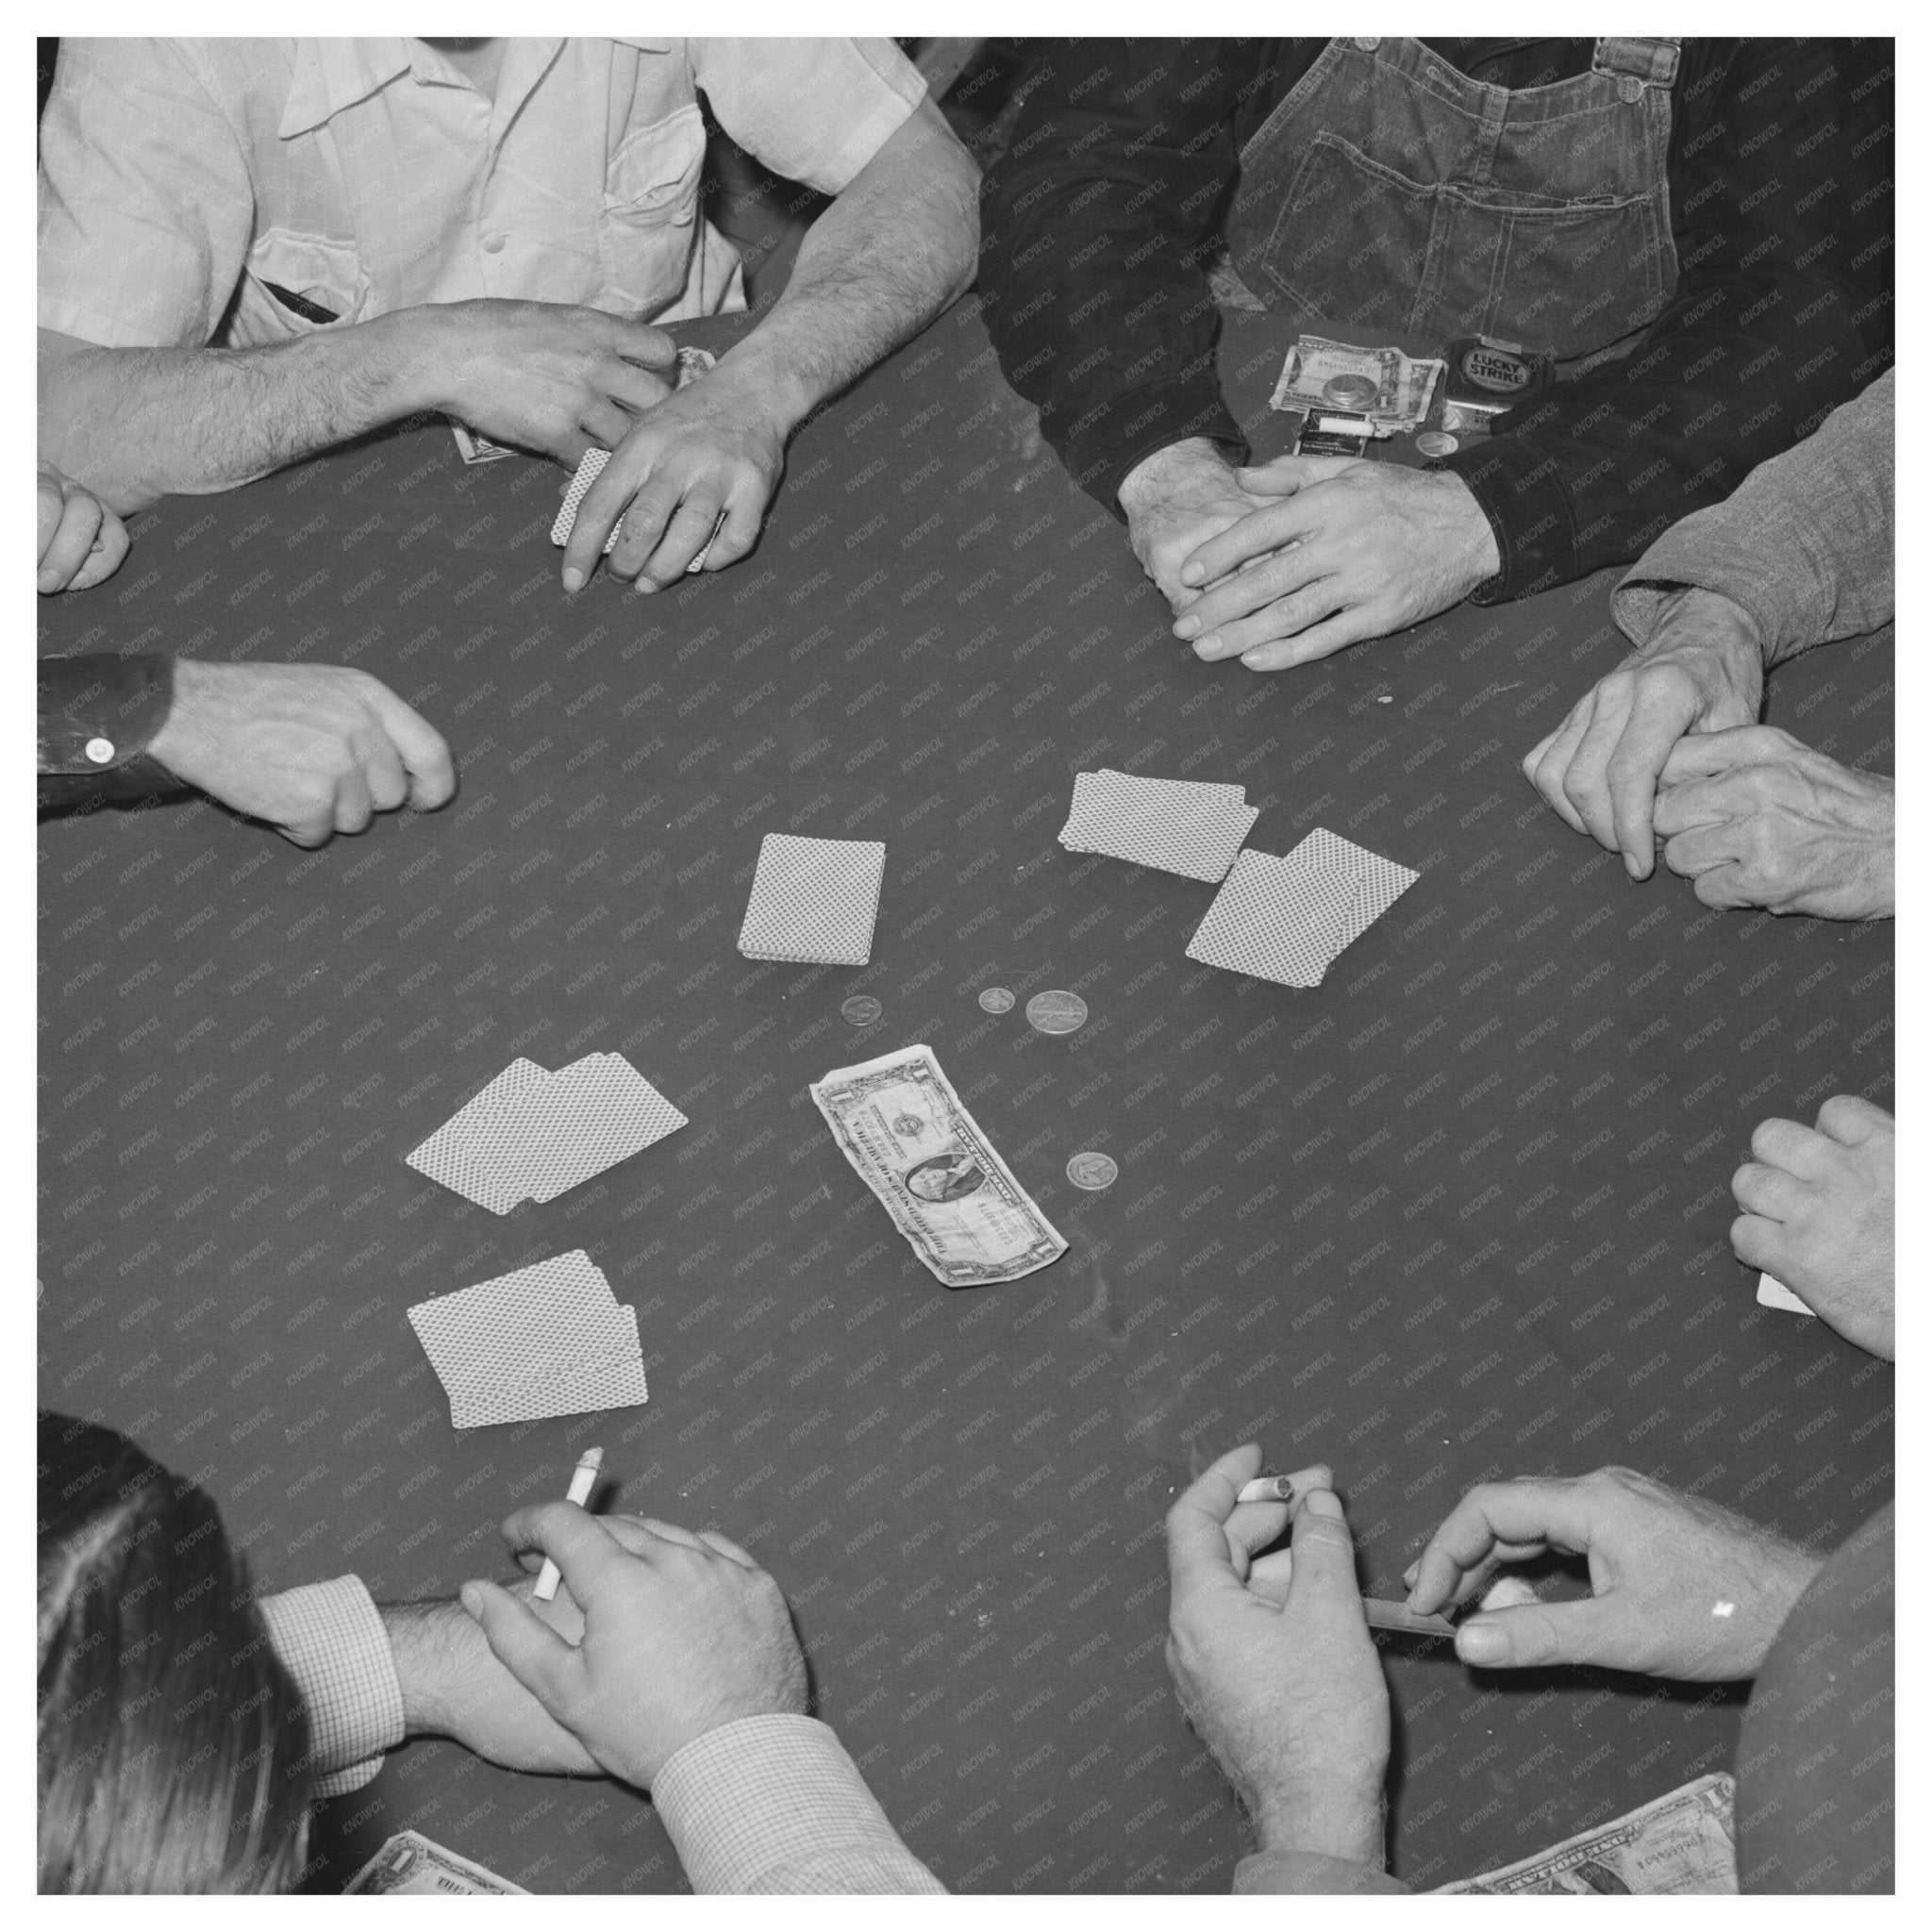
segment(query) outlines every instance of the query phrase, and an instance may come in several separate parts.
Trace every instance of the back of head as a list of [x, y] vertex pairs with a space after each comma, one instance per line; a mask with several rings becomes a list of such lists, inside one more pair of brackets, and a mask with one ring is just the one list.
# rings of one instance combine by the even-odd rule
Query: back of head
[[42, 1411], [39, 1428], [38, 1646], [39, 1887], [42, 1892], [124, 1893], [269, 1892], [288, 1889], [301, 1870], [308, 1793], [307, 1722], [296, 1690], [273, 1650], [214, 1505], [194, 1484], [171, 1474], [118, 1432]]

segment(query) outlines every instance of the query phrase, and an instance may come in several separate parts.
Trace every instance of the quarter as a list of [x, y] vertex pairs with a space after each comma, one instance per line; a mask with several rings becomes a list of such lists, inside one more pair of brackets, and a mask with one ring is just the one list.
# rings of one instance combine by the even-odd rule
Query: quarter
[[1441, 429], [1420, 433], [1415, 440], [1418, 451], [1428, 458], [1445, 457], [1456, 452], [1460, 445], [1457, 437]]
[[1072, 1033], [1085, 1024], [1089, 1015], [1088, 1005], [1079, 995], [1064, 991], [1046, 991], [1035, 995], [1028, 1001], [1025, 1011], [1028, 1023], [1038, 1032], [1048, 1035], [1063, 1035]]
[[864, 1027], [874, 1024], [881, 1018], [883, 1010], [881, 1002], [874, 997], [867, 995], [856, 995], [844, 1001], [840, 1010], [843, 1020], [854, 1026]]
[[1086, 1191], [1100, 1191], [1110, 1187], [1118, 1177], [1118, 1164], [1104, 1153], [1089, 1151], [1076, 1154], [1069, 1160], [1066, 1171], [1069, 1178], [1076, 1187]]

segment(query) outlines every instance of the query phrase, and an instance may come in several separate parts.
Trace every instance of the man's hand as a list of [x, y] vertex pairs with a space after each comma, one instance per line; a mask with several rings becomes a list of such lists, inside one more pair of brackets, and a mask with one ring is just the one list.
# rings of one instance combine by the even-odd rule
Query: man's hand
[[663, 330], [588, 308], [540, 302], [484, 299], [426, 306], [400, 312], [393, 320], [407, 329], [408, 353], [422, 375], [408, 384], [434, 396], [436, 406], [492, 441], [544, 452], [573, 472], [591, 446], [617, 449], [640, 418], [672, 392], [675, 345]]
[[1628, 1469], [1606, 1468], [1580, 1478], [1482, 1484], [1465, 1496], [1406, 1574], [1411, 1609], [1432, 1614], [1480, 1591], [1498, 1565], [1530, 1559], [1553, 1549], [1588, 1557], [1593, 1596], [1585, 1600], [1528, 1605], [1475, 1615], [1457, 1627], [1457, 1649], [1463, 1662], [1484, 1668], [1587, 1663], [1678, 1680], [1728, 1681], [1754, 1676], [1785, 1619], [1820, 1567], [1819, 1558], [1703, 1498], [1677, 1493]]
[[1316, 660], [1358, 641], [1386, 635], [1455, 605], [1500, 570], [1500, 556], [1489, 519], [1457, 475], [1354, 458], [1284, 457], [1268, 465], [1233, 473], [1240, 489], [1274, 500], [1198, 547], [1181, 568], [1181, 582], [1204, 592], [1173, 627], [1207, 661], [1239, 656], [1251, 670], [1274, 671]]
[[1244, 1445], [1222, 1457], [1175, 1501], [1167, 1519], [1171, 1591], [1168, 1662], [1182, 1709], [1256, 1822], [1262, 1850], [1297, 1847], [1382, 1867], [1384, 1784], [1390, 1749], [1389, 1694], [1362, 1611], [1351, 1538], [1341, 1504], [1326, 1485], [1306, 1491], [1294, 1510], [1291, 1565], [1271, 1556], [1250, 1564], [1250, 1554], [1280, 1535], [1287, 1505], [1236, 1505], [1238, 1491], [1262, 1465], [1258, 1447]]
[[1848, 769], [1774, 726], [1754, 725], [1680, 741], [1661, 771], [1653, 823], [1665, 842], [1664, 863], [1692, 882], [1697, 898], [1713, 908], [1763, 907], [1775, 913], [1846, 920], [1891, 917], [1894, 906], [1893, 780]]
[[356, 669], [325, 666], [207, 663], [176, 659], [173, 708], [147, 750], [176, 776], [241, 812], [267, 821], [297, 846], [318, 847], [336, 832], [359, 833], [376, 811], [393, 810], [408, 801], [424, 811], [442, 806], [454, 795], [456, 779], [449, 749], [438, 732], [376, 679]]
[[1127, 516], [1130, 545], [1139, 562], [1177, 615], [1198, 602], [1200, 593], [1181, 581], [1181, 567], [1201, 544], [1226, 530], [1267, 501], [1239, 487], [1236, 472], [1210, 442], [1195, 437], [1163, 449], [1143, 459], [1121, 484], [1117, 498]]
[[608, 1772], [644, 1789], [683, 1745], [721, 1725], [758, 1714], [805, 1711], [808, 1686], [805, 1663], [779, 1587], [742, 1549], [715, 1531], [693, 1533], [652, 1519], [631, 1519], [625, 1529], [567, 1503], [552, 1502], [516, 1512], [503, 1524], [504, 1535], [514, 1548], [538, 1550], [556, 1561], [585, 1619], [581, 1642], [574, 1647], [508, 1591], [492, 1582], [467, 1583], [460, 1598], [504, 1665]]
[[1524, 759], [1523, 772], [1567, 824], [1623, 855], [1632, 880], [1648, 878], [1655, 865], [1653, 808], [1660, 774], [1675, 745], [1688, 735], [1715, 733], [1756, 724], [1763, 697], [1763, 657], [1753, 623], [1741, 608], [1717, 593], [1693, 590], [1680, 592], [1650, 643], [1602, 680], [1575, 705], [1562, 724]]
[[1766, 1120], [1752, 1134], [1753, 1160], [1739, 1169], [1731, 1184], [1740, 1213], [1730, 1230], [1733, 1250], [1744, 1263], [1769, 1273], [1798, 1294], [1833, 1330], [1861, 1349], [1889, 1360], [1894, 1359], [1894, 1123], [1892, 1115], [1859, 1097], [1840, 1095], [1824, 1102], [1814, 1130], [1784, 1119]]
[[[450, 1737], [492, 1762], [516, 1771], [539, 1774], [597, 1774], [602, 1768], [495, 1657], [477, 1624], [455, 1601], [380, 1607], [404, 1699], [406, 1734]], [[509, 1593], [568, 1643], [579, 1641], [584, 1622], [567, 1590], [546, 1604], [532, 1601], [533, 1579], [527, 1577], [512, 1586]]]
[[128, 553], [129, 538], [121, 519], [86, 489], [43, 459], [38, 463], [37, 487], [38, 556], [37, 589], [41, 594], [90, 589], [113, 574]]
[[676, 582], [725, 515], [703, 568], [720, 571], [750, 552], [783, 468], [785, 441], [798, 418], [770, 386], [741, 378], [728, 356], [709, 374], [669, 395], [627, 428], [580, 505], [562, 560], [562, 588], [573, 592], [587, 582], [619, 517], [624, 530], [608, 562], [612, 575], [649, 593]]

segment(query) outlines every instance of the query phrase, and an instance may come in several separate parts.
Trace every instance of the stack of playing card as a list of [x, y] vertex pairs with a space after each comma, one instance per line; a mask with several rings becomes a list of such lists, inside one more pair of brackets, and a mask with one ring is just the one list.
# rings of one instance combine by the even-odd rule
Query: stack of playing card
[[1259, 810], [1247, 806], [1241, 785], [1149, 778], [1105, 769], [1076, 774], [1071, 815], [1058, 837], [1068, 850], [1101, 854], [1210, 883], [1224, 880]]
[[800, 963], [869, 964], [885, 862], [884, 843], [768, 834], [763, 839], [738, 949], [747, 958]]
[[1188, 958], [1301, 989], [1319, 986], [1329, 964], [1396, 901], [1420, 874], [1319, 827], [1284, 858], [1243, 849], [1186, 951]]
[[605, 1275], [581, 1249], [412, 1307], [408, 1315], [450, 1399], [452, 1426], [461, 1428], [540, 1419], [643, 1404], [648, 1394], [634, 1308], [617, 1304]]
[[547, 1202], [687, 1124], [687, 1118], [617, 1053], [590, 1055], [553, 1074], [525, 1058], [515, 1060], [460, 1109], [441, 1129], [406, 1156], [407, 1164], [495, 1214], [507, 1214], [525, 1198]]
[[[583, 499], [609, 459], [610, 451], [592, 446], [581, 459], [552, 526], [551, 542], [559, 547], [567, 544]], [[678, 348], [676, 388], [682, 390], [715, 366], [716, 358], [709, 352], [688, 345]], [[720, 510], [710, 535], [686, 566], [686, 575], [698, 571], [724, 521], [725, 513]], [[624, 520], [621, 515], [613, 525], [602, 552], [609, 556], [621, 537]]]

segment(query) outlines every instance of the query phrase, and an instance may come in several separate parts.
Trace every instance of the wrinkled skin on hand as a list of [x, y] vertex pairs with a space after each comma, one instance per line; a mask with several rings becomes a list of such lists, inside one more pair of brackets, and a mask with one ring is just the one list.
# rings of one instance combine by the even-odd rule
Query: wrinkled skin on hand
[[1667, 867], [1691, 881], [1698, 899], [1714, 908], [1761, 907], [1775, 913], [1846, 920], [1890, 917], [1894, 908], [1893, 780], [1846, 768], [1774, 726], [1753, 725], [1681, 741], [1662, 770], [1654, 818]]

